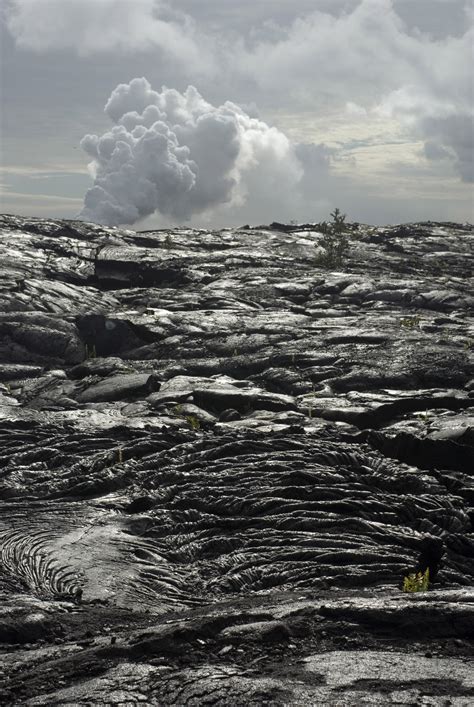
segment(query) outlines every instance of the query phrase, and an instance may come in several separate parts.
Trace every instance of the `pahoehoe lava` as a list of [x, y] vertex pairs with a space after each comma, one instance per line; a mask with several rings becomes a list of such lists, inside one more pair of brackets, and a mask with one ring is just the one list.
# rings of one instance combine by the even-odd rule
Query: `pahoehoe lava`
[[[474, 629], [473, 494], [473, 226], [430, 222], [378, 228], [351, 223], [348, 261], [338, 268], [322, 267], [317, 257], [321, 235], [313, 225], [211, 230], [182, 229], [136, 232], [78, 222], [3, 216], [0, 220], [0, 592], [0, 704], [315, 705], [405, 704], [470, 705], [474, 699], [474, 683], [468, 662]], [[430, 569], [430, 591], [410, 594], [401, 591], [404, 575]]]

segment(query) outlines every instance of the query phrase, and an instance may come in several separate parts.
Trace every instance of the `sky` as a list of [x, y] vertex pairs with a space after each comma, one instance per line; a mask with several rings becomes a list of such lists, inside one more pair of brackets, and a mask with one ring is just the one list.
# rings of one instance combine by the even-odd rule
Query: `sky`
[[296, 220], [302, 222], [323, 220], [337, 206], [353, 221], [382, 225], [420, 220], [474, 221], [473, 193], [474, 115], [473, 39], [474, 9], [470, 0], [169, 0], [1, 0], [0, 212], [33, 216], [75, 218], [141, 229], [174, 225], [214, 227]]

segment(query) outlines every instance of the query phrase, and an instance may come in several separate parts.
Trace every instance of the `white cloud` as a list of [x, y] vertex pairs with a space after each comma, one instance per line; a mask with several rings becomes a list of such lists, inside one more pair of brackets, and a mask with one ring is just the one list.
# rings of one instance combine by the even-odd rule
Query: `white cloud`
[[410, 32], [397, 12], [393, 0], [363, 0], [348, 12], [337, 15], [316, 11], [298, 19], [284, 31], [284, 37], [259, 42], [250, 48], [242, 44], [237, 64], [266, 96], [272, 96], [275, 102], [283, 92], [286, 102], [302, 107], [310, 106], [316, 111], [340, 108], [352, 122], [372, 113], [398, 120], [413, 139], [429, 140], [432, 148], [436, 144], [443, 155], [450, 154], [454, 165], [463, 180], [472, 181], [474, 144], [472, 63], [474, 42], [473, 13], [466, 10], [464, 34], [436, 39], [419, 31]]
[[[65, 131], [73, 113], [83, 135], [85, 112], [93, 116], [99, 93], [134, 75], [149, 75], [155, 81], [181, 88], [191, 82], [214, 104], [176, 92], [157, 92], [127, 83], [113, 93], [106, 112], [115, 125], [101, 137], [85, 139], [84, 146], [95, 163], [95, 185], [86, 198], [86, 208], [105, 219], [140, 218], [152, 207], [170, 218], [227, 213], [227, 218], [263, 220], [312, 216], [310, 193], [331, 206], [365, 198], [368, 212], [374, 201], [367, 188], [381, 189], [392, 197], [391, 181], [384, 181], [383, 161], [388, 164], [393, 123], [397, 125], [397, 165], [410, 161], [412, 154], [406, 145], [414, 144], [421, 167], [438, 175], [443, 171], [454, 182], [454, 169], [464, 182], [472, 181], [473, 144], [472, 27], [474, 13], [466, 0], [292, 0], [199, 0], [76, 0], [3, 0], [9, 5], [8, 26], [19, 48], [44, 54], [35, 58], [43, 72], [25, 69], [21, 80], [12, 77], [17, 93], [24, 86], [25, 106], [43, 101], [43, 114], [52, 118], [28, 122], [38, 133], [60, 116]], [[282, 122], [280, 131], [270, 127], [282, 113], [292, 114], [294, 140], [324, 142], [342, 151], [347, 159], [343, 165], [339, 154], [321, 146], [295, 149]], [[64, 76], [55, 93], [51, 78], [52, 50], [63, 50]], [[353, 147], [364, 131], [377, 130], [377, 144], [369, 149]], [[100, 53], [100, 70], [91, 85], [91, 63], [82, 59]], [[266, 117], [258, 129], [248, 128], [247, 121], [261, 114]], [[256, 109], [230, 108], [226, 97]], [[185, 103], [184, 114], [175, 116], [173, 102]], [[190, 106], [193, 101], [205, 111], [198, 119]], [[330, 140], [335, 127], [340, 127], [341, 139]], [[18, 128], [20, 148], [26, 131]], [[342, 170], [347, 181], [334, 179]], [[48, 141], [37, 140], [39, 152]], [[458, 184], [464, 200], [466, 185]], [[17, 68], [23, 52], [11, 64]], [[141, 123], [145, 133], [134, 132]], [[23, 66], [32, 60], [25, 54]], [[89, 119], [101, 125], [99, 116]], [[132, 196], [123, 202], [124, 192]]]
[[350, 101], [360, 104], [373, 100], [382, 89], [394, 88], [407, 81], [412, 75], [412, 63], [421, 43], [404, 32], [402, 22], [392, 8], [391, 0], [363, 0], [353, 11], [335, 16], [325, 12], [316, 11], [296, 20], [285, 32], [284, 37], [278, 41], [263, 41], [251, 49], [243, 48], [239, 60], [242, 68], [265, 92], [284, 91], [295, 100], [314, 106], [323, 101], [334, 100], [338, 103]]
[[345, 108], [347, 115], [356, 120], [359, 119], [363, 119], [367, 117], [367, 110], [363, 107], [351, 101], [347, 101]]
[[40, 52], [55, 50], [72, 50], [83, 56], [114, 51], [130, 52], [135, 51], [143, 52], [152, 49], [159, 48], [180, 62], [191, 63], [196, 71], [204, 70], [207, 65], [206, 52], [195, 43], [193, 25], [189, 17], [184, 16], [160, 18], [164, 10], [159, 0], [7, 0], [6, 21], [9, 30], [20, 48]]
[[473, 114], [454, 114], [447, 117], [439, 118], [428, 116], [423, 118], [420, 122], [420, 128], [425, 140], [424, 150], [427, 159], [435, 161], [451, 159], [455, 168], [461, 177], [462, 181], [470, 183], [474, 182], [474, 119]]
[[115, 125], [102, 136], [86, 135], [80, 144], [92, 159], [91, 170], [95, 183], [86, 194], [81, 218], [111, 224], [131, 224], [157, 211], [164, 216], [181, 220], [218, 209], [224, 204], [230, 207], [250, 207], [258, 203], [266, 214], [269, 206], [294, 209], [305, 190], [304, 174], [313, 176], [328, 170], [329, 154], [319, 145], [295, 145], [278, 129], [250, 116], [241, 108], [229, 101], [217, 107], [205, 101], [192, 85], [182, 94], [175, 90], [165, 88], [160, 92], [153, 91], [147, 80], [142, 78], [117, 86], [104, 109]]
[[412, 134], [425, 142], [424, 154], [429, 161], [443, 161], [449, 158], [463, 182], [474, 182], [474, 85], [472, 75], [472, 58], [474, 42], [474, 26], [471, 15], [471, 25], [462, 37], [449, 39], [439, 43], [436, 49], [429, 42], [422, 62], [419, 63], [418, 74], [414, 74], [412, 81], [388, 93], [380, 102], [375, 111], [398, 120], [410, 130]]

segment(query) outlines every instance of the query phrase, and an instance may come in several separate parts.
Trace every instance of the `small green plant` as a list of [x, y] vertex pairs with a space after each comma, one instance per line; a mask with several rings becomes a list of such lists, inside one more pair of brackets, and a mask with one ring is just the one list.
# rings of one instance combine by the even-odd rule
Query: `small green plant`
[[400, 326], [405, 328], [412, 329], [416, 328], [420, 325], [421, 317], [418, 315], [414, 315], [414, 316], [402, 318], [400, 321]]
[[404, 577], [403, 584], [403, 591], [407, 593], [423, 592], [428, 591], [429, 587], [429, 568], [427, 568], [425, 572], [412, 573]]
[[96, 348], [95, 344], [94, 344], [90, 346], [86, 343], [85, 348], [86, 359], [95, 359], [97, 356]]
[[196, 416], [192, 415], [184, 415], [183, 405], [177, 404], [174, 408], [174, 414], [178, 417], [186, 421], [189, 425], [194, 431], [198, 431], [200, 429], [201, 425], [199, 420]]
[[189, 415], [185, 418], [188, 423], [192, 429], [194, 431], [198, 431], [200, 428], [200, 424], [199, 420], [196, 416], [190, 415]]
[[346, 214], [342, 214], [342, 212], [336, 207], [334, 211], [330, 214], [333, 219], [331, 226], [334, 233], [342, 233], [346, 231], [346, 223], [345, 225]]
[[431, 416], [429, 412], [427, 411], [420, 413], [420, 417], [423, 421], [425, 425], [428, 425], [429, 424], [431, 420]]
[[106, 465], [108, 467], [112, 467], [118, 464], [122, 464], [124, 459], [123, 458], [123, 449], [119, 447], [112, 450], [108, 455]]
[[349, 250], [349, 239], [347, 234], [348, 230], [345, 222], [346, 216], [337, 207], [331, 214], [332, 222], [328, 224], [325, 220], [317, 225], [317, 230], [323, 233], [323, 237], [318, 244], [323, 247], [325, 252], [318, 256], [316, 264], [325, 267], [337, 267], [342, 264]]
[[327, 234], [331, 232], [331, 228], [329, 224], [325, 221], [323, 221], [316, 224], [316, 228], [318, 232], [325, 234]]

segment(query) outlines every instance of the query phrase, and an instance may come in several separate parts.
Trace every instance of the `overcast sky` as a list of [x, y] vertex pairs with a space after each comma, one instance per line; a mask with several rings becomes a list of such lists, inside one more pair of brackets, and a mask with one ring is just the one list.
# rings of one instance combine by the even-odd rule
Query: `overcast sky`
[[180, 223], [217, 226], [296, 219], [300, 221], [324, 219], [336, 205], [352, 220], [378, 224], [420, 220], [474, 221], [473, 31], [474, 11], [470, 0], [169, 0], [0, 0], [2, 69], [1, 160], [2, 212], [51, 217], [82, 218], [143, 228]]

